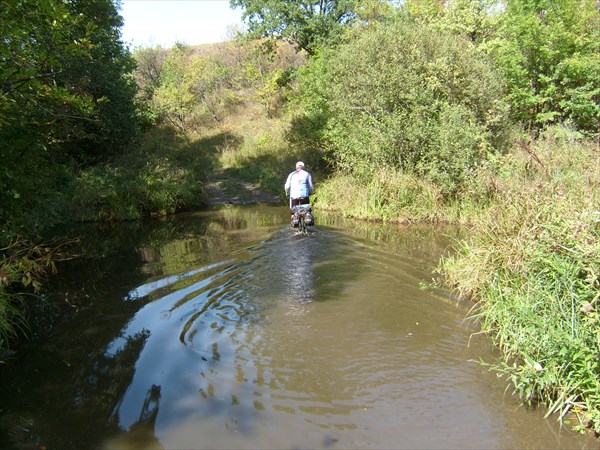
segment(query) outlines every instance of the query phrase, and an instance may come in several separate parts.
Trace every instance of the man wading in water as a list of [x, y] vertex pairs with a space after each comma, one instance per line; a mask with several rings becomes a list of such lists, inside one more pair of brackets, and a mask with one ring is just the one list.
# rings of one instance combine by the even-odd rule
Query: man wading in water
[[298, 205], [310, 205], [309, 197], [314, 191], [314, 186], [312, 176], [304, 169], [305, 167], [303, 161], [298, 161], [296, 164], [296, 170], [288, 175], [285, 185], [285, 189], [286, 195], [290, 197], [290, 208], [292, 209]]

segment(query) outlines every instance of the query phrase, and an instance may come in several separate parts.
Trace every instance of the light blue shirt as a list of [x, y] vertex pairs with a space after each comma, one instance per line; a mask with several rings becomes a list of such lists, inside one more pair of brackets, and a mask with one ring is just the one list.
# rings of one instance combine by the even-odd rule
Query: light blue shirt
[[285, 192], [291, 199], [306, 198], [314, 192], [314, 187], [311, 175], [303, 169], [299, 169], [289, 174], [285, 184]]

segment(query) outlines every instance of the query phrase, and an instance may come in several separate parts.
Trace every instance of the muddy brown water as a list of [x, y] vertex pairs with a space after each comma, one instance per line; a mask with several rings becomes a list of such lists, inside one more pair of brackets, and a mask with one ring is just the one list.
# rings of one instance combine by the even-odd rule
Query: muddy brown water
[[108, 227], [88, 226], [69, 232], [82, 236], [83, 256], [59, 265], [59, 274], [48, 284], [44, 303], [34, 309], [33, 338], [0, 370], [1, 394], [0, 446], [24, 448], [334, 448], [598, 448], [598, 442], [559, 426], [554, 417], [544, 418], [544, 410], [524, 407], [506, 389], [506, 383], [475, 361], [498, 362], [499, 356], [486, 337], [474, 334], [476, 327], [464, 320], [470, 306], [457, 301], [445, 290], [426, 288], [438, 260], [461, 230], [423, 226], [400, 227], [349, 221], [317, 211], [317, 225], [309, 236], [298, 236], [288, 226], [287, 209], [273, 206], [232, 207], [157, 221]]

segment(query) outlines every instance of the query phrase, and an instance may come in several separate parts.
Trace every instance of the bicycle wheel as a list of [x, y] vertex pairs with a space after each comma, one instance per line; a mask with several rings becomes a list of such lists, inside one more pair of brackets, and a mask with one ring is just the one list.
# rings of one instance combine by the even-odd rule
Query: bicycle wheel
[[307, 234], [307, 228], [304, 214], [300, 214], [299, 219], [299, 231], [303, 234]]

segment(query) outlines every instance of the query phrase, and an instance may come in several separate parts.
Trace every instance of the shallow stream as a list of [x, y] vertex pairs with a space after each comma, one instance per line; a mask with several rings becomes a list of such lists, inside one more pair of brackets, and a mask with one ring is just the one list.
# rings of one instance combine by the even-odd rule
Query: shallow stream
[[598, 442], [560, 427], [553, 416], [545, 420], [543, 410], [523, 407], [506, 389], [506, 383], [475, 361], [498, 362], [499, 356], [486, 337], [475, 334], [476, 328], [464, 320], [470, 306], [459, 302], [442, 290], [428, 288], [435, 265], [461, 230], [432, 227], [404, 227], [348, 221], [322, 213], [309, 236], [296, 235], [289, 227], [287, 209], [269, 206], [235, 207], [184, 215], [165, 220], [104, 227], [92, 225], [68, 231], [82, 238], [83, 256], [60, 264], [58, 273], [48, 285], [44, 305], [34, 311], [36, 335], [0, 371], [0, 447], [65, 449], [102, 448], [345, 448], [598, 448]]

